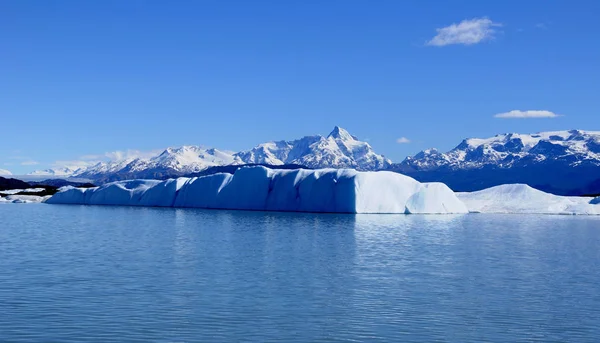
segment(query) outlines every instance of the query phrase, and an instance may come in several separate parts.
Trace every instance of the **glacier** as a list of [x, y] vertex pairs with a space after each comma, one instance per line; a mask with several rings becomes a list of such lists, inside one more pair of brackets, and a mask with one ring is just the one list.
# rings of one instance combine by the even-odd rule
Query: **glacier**
[[387, 171], [373, 172], [362, 172], [351, 169], [285, 170], [274, 170], [259, 166], [239, 168], [234, 174], [222, 173], [199, 177], [170, 179], [165, 181], [151, 180], [141, 180], [119, 181], [92, 188], [81, 188], [65, 187], [45, 202], [51, 204], [121, 205], [134, 206], [183, 207], [214, 209], [340, 213], [394, 213], [429, 214], [468, 213], [468, 209], [445, 184], [424, 184], [404, 175]]

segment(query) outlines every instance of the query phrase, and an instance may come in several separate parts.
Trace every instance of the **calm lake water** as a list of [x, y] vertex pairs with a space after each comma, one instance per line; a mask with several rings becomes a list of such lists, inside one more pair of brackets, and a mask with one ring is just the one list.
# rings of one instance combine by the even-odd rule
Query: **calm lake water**
[[96, 207], [57, 205], [10, 205], [0, 205], [0, 342], [438, 342], [599, 342], [600, 334], [600, 217], [489, 215], [437, 216], [371, 215], [331, 215], [114, 207]]

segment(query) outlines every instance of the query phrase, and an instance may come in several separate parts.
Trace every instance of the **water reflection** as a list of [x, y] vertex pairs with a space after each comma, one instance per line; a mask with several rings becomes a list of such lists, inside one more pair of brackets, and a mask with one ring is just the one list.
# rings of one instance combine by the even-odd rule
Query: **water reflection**
[[0, 206], [0, 307], [0, 341], [54, 341], [67, 342], [98, 341], [284, 341], [288, 342], [327, 341], [477, 342], [556, 341], [595, 342], [600, 335], [597, 323], [600, 319], [600, 276], [596, 269], [600, 263], [600, 223], [596, 217], [477, 215], [441, 216], [299, 214], [144, 208], [34, 205], [30, 206]]

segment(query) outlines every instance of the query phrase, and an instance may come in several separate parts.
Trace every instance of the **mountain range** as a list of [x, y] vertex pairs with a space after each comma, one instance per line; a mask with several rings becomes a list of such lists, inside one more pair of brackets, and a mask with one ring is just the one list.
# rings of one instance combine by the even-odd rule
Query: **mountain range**
[[66, 176], [92, 180], [99, 183], [134, 178], [152, 178], [159, 179], [191, 175], [203, 175], [212, 171], [227, 170], [219, 167], [258, 164], [275, 166], [300, 165], [309, 168], [352, 168], [363, 171], [388, 170], [408, 175], [422, 182], [442, 181], [456, 191], [472, 191], [507, 183], [524, 183], [536, 188], [557, 194], [574, 195], [600, 193], [600, 132], [576, 130], [521, 134], [514, 133], [502, 134], [486, 139], [474, 138], [466, 139], [449, 152], [441, 152], [435, 149], [425, 150], [398, 163], [393, 163], [383, 155], [377, 154], [367, 142], [361, 141], [342, 128], [336, 126], [328, 136], [315, 135], [289, 141], [274, 141], [260, 144], [250, 150], [233, 152], [198, 146], [184, 146], [176, 148], [169, 148], [150, 158], [140, 158], [98, 163], [93, 166], [76, 170], [67, 168], [33, 172], [32, 175]]
[[592, 194], [600, 192], [600, 132], [572, 130], [530, 134], [500, 134], [488, 139], [467, 138], [453, 149], [445, 153], [432, 149], [426, 150], [393, 165], [388, 169], [411, 176], [423, 182], [432, 181], [444, 182], [453, 189], [459, 191], [474, 191], [501, 184], [516, 183], [524, 183], [539, 189], [557, 194], [569, 195]]
[[198, 146], [184, 146], [176, 148], [168, 148], [157, 155], [146, 159], [138, 158], [107, 162], [101, 162], [91, 167], [74, 170], [68, 168], [52, 169], [30, 173], [30, 175], [69, 176], [75, 178], [89, 179], [98, 182], [103, 182], [137, 178], [155, 178], [160, 179], [200, 173], [210, 167], [233, 165], [258, 164], [277, 166], [286, 165], [300, 165], [310, 168], [352, 168], [365, 171], [386, 169], [393, 163], [383, 156], [375, 153], [371, 146], [367, 143], [359, 140], [344, 129], [336, 126], [328, 136], [315, 135], [289, 141], [275, 141], [261, 144], [248, 151], [232, 152]]

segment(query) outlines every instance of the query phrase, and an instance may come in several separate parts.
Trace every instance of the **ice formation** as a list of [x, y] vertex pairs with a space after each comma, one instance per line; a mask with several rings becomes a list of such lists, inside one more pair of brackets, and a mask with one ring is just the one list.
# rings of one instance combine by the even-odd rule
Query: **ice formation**
[[351, 169], [287, 170], [273, 170], [262, 167], [246, 167], [238, 169], [233, 175], [224, 173], [194, 178], [180, 178], [163, 181], [149, 180], [138, 180], [114, 182], [99, 187], [85, 189], [66, 187], [46, 201], [52, 204], [124, 205], [139, 206], [186, 207], [213, 209], [350, 213], [468, 213], [467, 208], [448, 187], [442, 184], [423, 184], [409, 177], [394, 172], [359, 172]]
[[23, 192], [32, 193], [37, 193], [42, 192], [46, 189], [42, 188], [30, 188], [26, 189], [16, 189], [6, 190], [0, 191], [0, 194], [5, 195], [10, 195], [19, 193]]
[[51, 197], [49, 196], [44, 196], [24, 195], [9, 195], [5, 197], [0, 197], [0, 203], [38, 203], [43, 202], [49, 199]]
[[596, 215], [600, 214], [599, 198], [558, 196], [543, 192], [523, 184], [502, 185], [471, 193], [454, 193], [443, 183], [421, 183], [407, 176], [391, 172], [359, 172], [351, 169], [287, 170], [273, 170], [263, 167], [244, 167], [231, 174], [223, 173], [200, 177], [171, 179], [166, 181], [150, 180], [135, 180], [114, 182], [93, 188], [80, 188], [66, 187], [45, 202], [53, 204], [119, 205], [136, 206], [183, 207], [214, 209], [348, 213], [391, 213], [424, 214], [465, 213], [471, 212], [490, 213], [545, 214], [579, 214]]
[[457, 193], [458, 198], [463, 201], [471, 212], [490, 213], [511, 213], [534, 214], [581, 214], [596, 215], [600, 214], [600, 205], [595, 205], [591, 197], [577, 197], [559, 196], [543, 192], [524, 184], [508, 184], [498, 186], [475, 192], [465, 193]]

